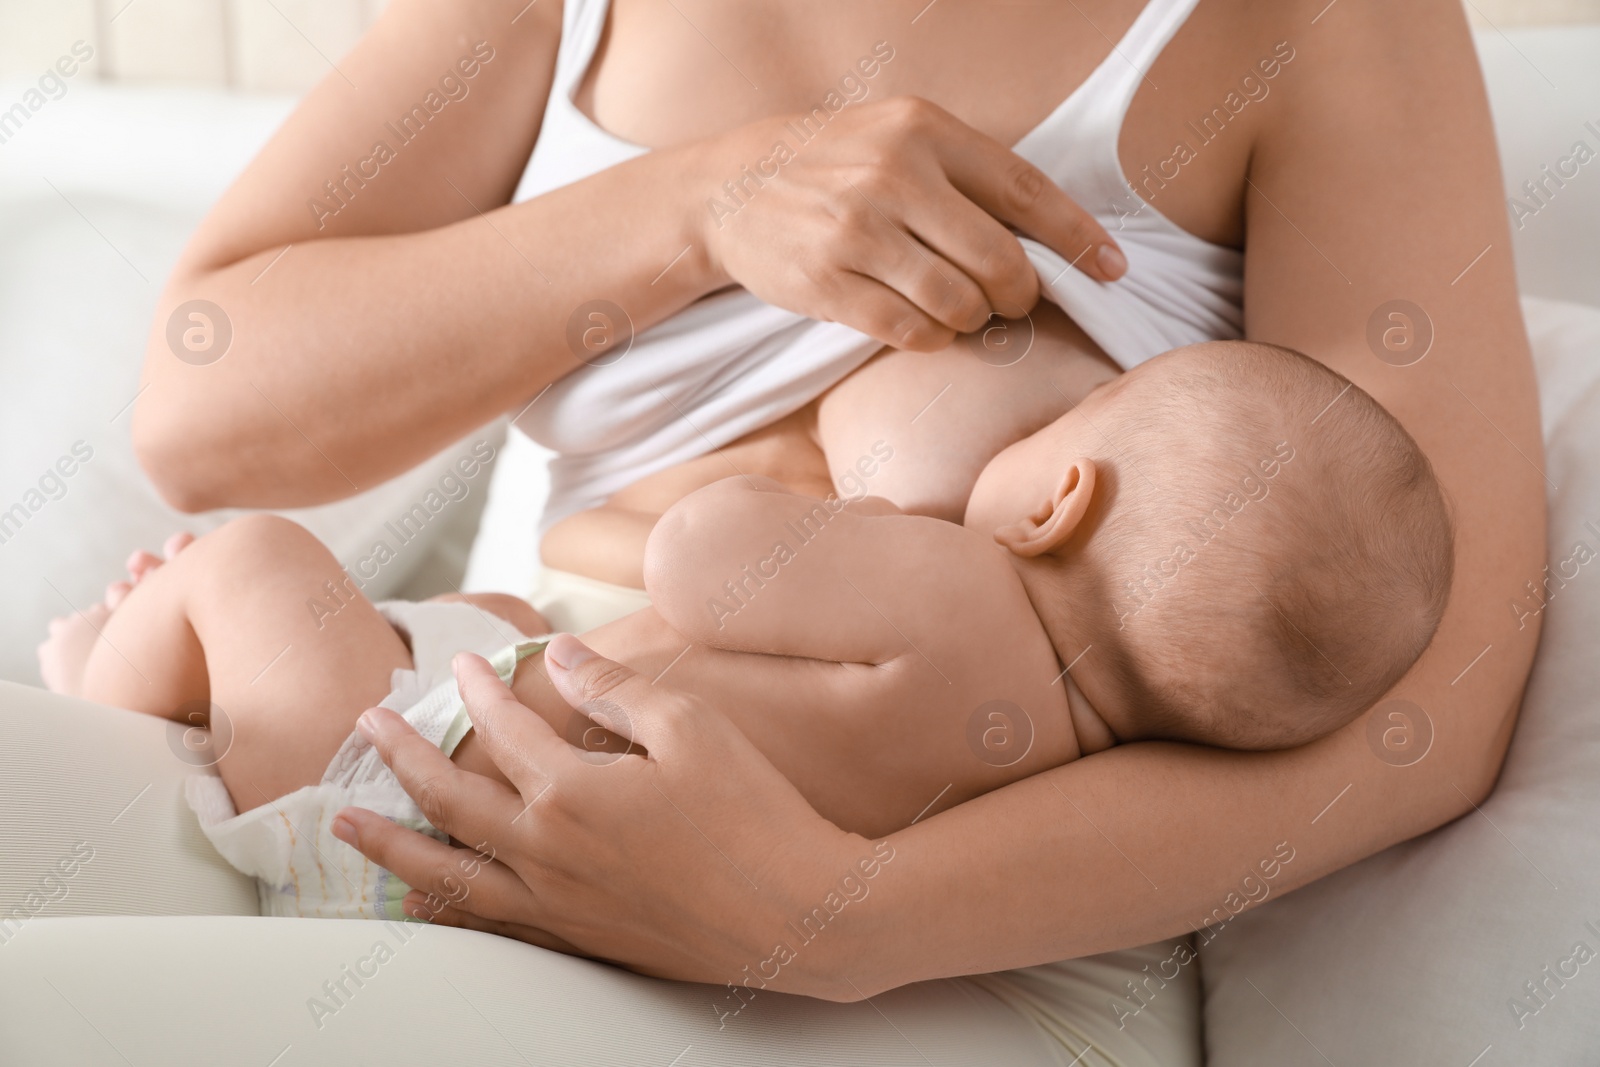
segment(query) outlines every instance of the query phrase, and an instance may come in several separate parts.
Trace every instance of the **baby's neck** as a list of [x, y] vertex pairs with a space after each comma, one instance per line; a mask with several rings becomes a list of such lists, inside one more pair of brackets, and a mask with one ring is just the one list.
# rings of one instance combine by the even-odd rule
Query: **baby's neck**
[[[1094, 608], [1099, 584], [1079, 567], [1066, 566], [1054, 556], [1027, 558], [1012, 555], [1011, 559], [1040, 623], [1055, 650], [1063, 672], [1063, 685], [1074, 676], [1080, 678], [1098, 673], [1108, 649], [1102, 646], [1096, 659], [1096, 643], [1106, 647], [1108, 641], [1094, 629], [1098, 613]], [[1067, 688], [1073, 726], [1082, 755], [1110, 748], [1118, 738], [1075, 683]]]
[[1021, 581], [1038, 618], [1065, 666], [1095, 640], [1092, 631], [1094, 612], [1085, 609], [1093, 603], [1095, 583], [1079, 569], [1063, 566], [1060, 560], [1050, 555], [1030, 558], [1010, 554], [1009, 558]]

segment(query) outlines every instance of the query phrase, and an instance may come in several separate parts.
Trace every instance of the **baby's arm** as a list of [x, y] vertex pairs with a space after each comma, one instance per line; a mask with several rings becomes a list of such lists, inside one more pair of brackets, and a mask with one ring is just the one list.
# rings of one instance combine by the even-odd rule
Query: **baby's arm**
[[974, 584], [982, 578], [1017, 581], [995, 552], [996, 569], [975, 566], [971, 532], [939, 520], [900, 514], [885, 501], [822, 501], [791, 493], [771, 479], [734, 477], [707, 486], [674, 505], [658, 523], [647, 545], [644, 576], [653, 604], [671, 626], [690, 639], [728, 650], [770, 653], [849, 663], [883, 664], [928, 645], [942, 645], [952, 623], [949, 607], [965, 609], [993, 597]]
[[[663, 515], [646, 548], [645, 577], [657, 617], [685, 638], [709, 647], [693, 653], [681, 648], [670, 681], [717, 704], [822, 814], [843, 827], [871, 835], [903, 827], [936, 800], [947, 806], [1077, 756], [1053, 650], [1010, 563], [1000, 549], [973, 532], [941, 520], [900, 514], [881, 500], [840, 507], [788, 492], [772, 480], [731, 478], [694, 492]], [[1002, 701], [1019, 747], [1016, 758], [989, 758], [988, 747], [973, 740], [991, 725], [983, 709]], [[632, 643], [603, 629], [592, 636], [601, 653]]]

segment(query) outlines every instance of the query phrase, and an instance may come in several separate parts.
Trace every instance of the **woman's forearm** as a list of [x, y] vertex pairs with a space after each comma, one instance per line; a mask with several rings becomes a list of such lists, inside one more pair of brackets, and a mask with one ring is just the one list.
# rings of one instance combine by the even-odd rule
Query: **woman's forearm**
[[[1207, 927], [1206, 940], [1242, 911], [1470, 812], [1493, 788], [1538, 640], [1537, 616], [1520, 625], [1506, 609], [1507, 574], [1537, 574], [1543, 562], [1542, 526], [1535, 511], [1523, 511], [1524, 523], [1501, 522], [1489, 535], [1463, 537], [1451, 605], [1432, 646], [1378, 709], [1323, 740], [1291, 751], [1247, 754], [1178, 744], [1143, 743], [1111, 749], [974, 799], [890, 837], [896, 855], [861, 906], [846, 909], [843, 936], [809, 950], [797, 991], [845, 999], [915, 981], [1024, 965], [1122, 948]], [[1476, 498], [1458, 498], [1457, 522], [1480, 528], [1496, 522], [1494, 499], [1510, 499], [1527, 479], [1512, 463], [1485, 462], [1479, 471], [1488, 489]]]
[[[681, 160], [659, 152], [543, 196], [424, 232], [330, 238], [264, 250], [218, 269], [180, 273], [169, 286], [153, 329], [134, 433], [143, 460], [167, 498], [186, 511], [226, 505], [297, 506], [335, 499], [380, 483], [504, 412], [516, 412], [610, 336], [612, 347], [674, 312], [713, 287], [690, 238]], [[199, 365], [178, 358], [169, 345], [167, 322], [175, 307], [195, 299], [211, 301], [228, 317], [234, 337], [223, 359]]]
[[[1483, 727], [1450, 732], [1439, 716], [1432, 718], [1435, 751], [1415, 766], [1397, 767], [1380, 759], [1368, 745], [1366, 721], [1306, 749], [1268, 755], [1226, 752], [1182, 745], [1142, 744], [1110, 750], [965, 803], [889, 838], [896, 856], [875, 881], [870, 898], [845, 910], [839, 936], [810, 945], [791, 990], [835, 1000], [852, 1000], [911, 982], [1094, 954], [1200, 930], [1200, 943], [1226, 934], [1226, 925], [1237, 914], [1469, 811], [1491, 788], [1521, 685], [1502, 677], [1481, 706]], [[1507, 651], [1506, 676], [1523, 671], [1533, 648], [1532, 638]]]
[[[182, 255], [156, 309], [133, 428], [138, 452], [163, 495], [180, 508], [305, 505], [346, 496], [384, 480], [502, 413], [515, 411], [580, 362], [567, 337], [570, 322], [591, 347], [611, 325], [617, 336], [647, 327], [716, 286], [686, 234], [697, 212], [694, 148], [654, 153], [525, 203], [508, 206], [541, 128], [561, 33], [562, 9], [518, 0], [394, 0], [363, 39], [300, 104], [209, 214]], [[579, 308], [604, 299], [624, 310], [591, 321]]]

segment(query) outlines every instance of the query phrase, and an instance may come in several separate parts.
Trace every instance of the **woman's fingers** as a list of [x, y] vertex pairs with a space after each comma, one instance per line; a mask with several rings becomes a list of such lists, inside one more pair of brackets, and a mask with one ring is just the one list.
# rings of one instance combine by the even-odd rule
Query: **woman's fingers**
[[432, 895], [413, 890], [403, 901], [402, 908], [406, 915], [436, 925], [475, 930], [515, 939], [569, 955], [582, 955], [581, 950], [561, 938], [539, 928], [521, 923], [487, 918], [470, 911], [457, 908]]
[[672, 751], [679, 731], [694, 720], [682, 698], [675, 691], [659, 689], [632, 669], [598, 655], [571, 634], [558, 634], [545, 649], [546, 670], [557, 691], [568, 704], [613, 733], [656, 754]]
[[[948, 182], [910, 223], [922, 242], [972, 277], [985, 296], [989, 308], [1005, 317], [1017, 317], [1035, 304], [1040, 292], [1039, 280], [1015, 234]], [[963, 332], [982, 328], [982, 321]]]
[[[831, 122], [827, 137], [806, 141], [781, 163], [784, 180], [747, 186], [734, 207], [715, 196], [722, 209], [701, 216], [701, 234], [715, 276], [743, 286], [764, 300], [815, 318], [841, 322], [898, 348], [931, 349], [947, 342], [952, 333], [978, 330], [994, 312], [1014, 319], [1033, 307], [1039, 296], [1039, 280], [1012, 227], [1044, 243], [1090, 277], [1107, 282], [1123, 275], [1126, 263], [1106, 229], [1031, 162], [935, 105], [915, 97], [898, 97], [847, 109]], [[724, 173], [790, 134], [781, 115], [723, 134], [697, 164], [708, 187], [725, 188]]]
[[[441, 756], [389, 713], [372, 712], [371, 736], [414, 796], [417, 778], [445, 783], [436, 790], [441, 825], [478, 827], [465, 809], [482, 806], [491, 813], [480, 829], [451, 829], [452, 836], [478, 850], [457, 848], [397, 826], [370, 812], [348, 808], [337, 815], [335, 833], [414, 888], [403, 906], [412, 917], [517, 938], [549, 949], [620, 961], [637, 971], [719, 982], [768, 950], [772, 930], [809, 905], [820, 883], [857, 863], [863, 843], [822, 819], [722, 713], [689, 696], [656, 686], [627, 668], [597, 655], [571, 635], [557, 635], [545, 650], [546, 669], [564, 700], [612, 732], [643, 744], [661, 759], [619, 758], [598, 767], [556, 735], [533, 711], [519, 706], [480, 658], [458, 658], [458, 683], [490, 752], [504, 770], [516, 750], [529, 750], [549, 774], [540, 790], [515, 799], [511, 812], [475, 798], [445, 774]], [[785, 863], [794, 865], [799, 881], [773, 892]], [[774, 841], [783, 842], [782, 863], [775, 858]]]
[[369, 740], [431, 825], [460, 840], [474, 842], [485, 841], [524, 806], [514, 791], [489, 778], [459, 768], [432, 743], [421, 737], [403, 718], [388, 708], [375, 707], [362, 714], [356, 728]]
[[490, 859], [494, 848], [486, 841], [481, 851], [454, 847], [436, 839], [401, 826], [364, 808], [345, 808], [336, 815], [332, 825], [334, 835], [420, 893], [434, 910], [450, 907], [460, 910], [468, 909], [485, 920], [502, 921], [525, 916], [535, 904], [522, 880], [506, 866]]
[[1054, 249], [1089, 275], [1103, 281], [1115, 280], [1125, 272], [1126, 262], [1112, 237], [1088, 212], [1031, 162], [934, 105], [921, 101], [922, 109], [915, 109], [908, 121], [926, 126], [932, 135], [929, 139], [951, 184], [979, 207], [997, 219], [1010, 224]]
[[983, 209], [1058, 252], [1084, 274], [1101, 281], [1114, 281], [1126, 272], [1127, 262], [1119, 247], [1100, 223], [1034, 166], [1013, 157], [1012, 165], [1000, 174], [972, 171], [970, 175], [951, 174], [952, 183]]
[[866, 273], [852, 271], [842, 274], [842, 282], [853, 294], [852, 301], [857, 310], [849, 325], [893, 347], [918, 351], [934, 351], [949, 345], [959, 331], [936, 320], [897, 290]]
[[486, 660], [474, 654], [457, 654], [452, 664], [460, 693], [481, 745], [499, 769], [517, 788], [528, 803], [550, 784], [550, 776], [546, 768], [558, 767], [573, 758], [574, 751], [543, 718], [519, 701]]
[[[871, 197], [860, 187], [851, 182], [855, 211], [847, 213], [840, 219], [841, 233], [867, 239], [855, 256], [843, 259], [846, 267], [881, 281], [901, 294], [930, 319], [954, 333], [973, 331], [988, 319], [991, 309], [985, 290], [958, 264], [952, 264], [941, 252], [927, 246], [915, 232], [909, 232], [905, 220], [908, 208], [895, 197], [876, 191]], [[975, 219], [986, 218], [969, 203], [964, 208]]]

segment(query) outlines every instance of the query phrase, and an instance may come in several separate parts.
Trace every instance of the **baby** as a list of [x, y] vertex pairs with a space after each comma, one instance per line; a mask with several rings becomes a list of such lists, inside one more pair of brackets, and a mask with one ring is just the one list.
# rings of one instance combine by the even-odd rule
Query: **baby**
[[[732, 477], [690, 493], [665, 513], [648, 538], [644, 581], [653, 605], [583, 636], [594, 649], [724, 710], [819, 812], [845, 829], [876, 838], [971, 797], [1121, 742], [1156, 738], [1249, 750], [1299, 746], [1344, 726], [1398, 682], [1429, 642], [1448, 598], [1453, 556], [1450, 519], [1427, 460], [1397, 421], [1360, 389], [1312, 359], [1275, 346], [1221, 341], [1168, 352], [1101, 386], [1069, 412], [993, 457], [972, 488], [963, 524], [903, 513], [884, 500], [800, 497], [771, 479]], [[53, 688], [212, 729], [220, 777], [196, 776], [189, 799], [220, 853], [259, 882], [264, 913], [398, 918], [405, 887], [330, 835], [332, 815], [354, 803], [437, 836], [352, 725], [369, 705], [393, 707], [461, 766], [505, 780], [478, 746], [448, 667], [460, 650], [485, 654], [521, 700], [577, 745], [620, 755], [628, 747], [561, 702], [542, 671], [543, 621], [522, 601], [497, 595], [375, 606], [360, 598], [327, 550], [292, 522], [256, 515], [131, 565], [137, 583], [85, 617], [55, 623], [43, 651]], [[339, 608], [308, 612], [309, 597]]]

